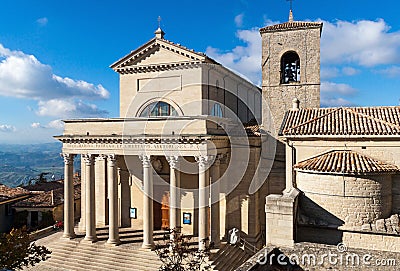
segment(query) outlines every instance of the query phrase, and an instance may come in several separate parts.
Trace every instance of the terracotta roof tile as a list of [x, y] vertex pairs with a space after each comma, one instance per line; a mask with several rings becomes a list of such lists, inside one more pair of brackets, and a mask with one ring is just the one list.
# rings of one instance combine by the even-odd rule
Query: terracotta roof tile
[[400, 136], [400, 106], [395, 106], [391, 107], [358, 107], [348, 108], [344, 107], [336, 108], [316, 108], [295, 110], [291, 110], [287, 112], [279, 134], [284, 137], [297, 136], [303, 136], [348, 135], [375, 136], [389, 135]]
[[[64, 188], [57, 188], [57, 189], [35, 193], [34, 196], [14, 204], [15, 207], [51, 207], [59, 205], [63, 203], [64, 193]], [[81, 196], [81, 184], [79, 183], [74, 185], [74, 198], [78, 200]]]
[[257, 136], [257, 137], [261, 136], [260, 130], [260, 126], [254, 119], [250, 121], [249, 122], [244, 124], [244, 127], [246, 131], [247, 135], [252, 136]]
[[293, 21], [291, 22], [287, 22], [279, 24], [264, 27], [260, 29], [260, 33], [273, 32], [277, 31], [292, 30], [296, 29], [315, 28], [322, 28], [323, 24], [322, 22], [307, 22], [297, 21]]
[[64, 185], [62, 180], [58, 181], [42, 182], [38, 182], [34, 184], [25, 186], [24, 188], [30, 191], [50, 191], [56, 189], [64, 187], [62, 186]]
[[8, 199], [16, 197], [23, 195], [26, 195], [30, 193], [31, 192], [21, 187], [13, 188], [9, 187], [5, 185], [0, 185], [0, 197], [6, 199]]
[[349, 150], [333, 150], [319, 155], [300, 162], [295, 165], [294, 169], [301, 171], [346, 174], [360, 174], [383, 173], [394, 173], [399, 172], [399, 167], [380, 161], [371, 158], [362, 154]]

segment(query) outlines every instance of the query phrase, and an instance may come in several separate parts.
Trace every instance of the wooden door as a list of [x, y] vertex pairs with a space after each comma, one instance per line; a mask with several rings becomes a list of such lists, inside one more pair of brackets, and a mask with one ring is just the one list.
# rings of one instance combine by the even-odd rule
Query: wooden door
[[169, 193], [165, 193], [163, 196], [161, 206], [161, 223], [162, 223], [161, 227], [164, 228], [169, 228]]

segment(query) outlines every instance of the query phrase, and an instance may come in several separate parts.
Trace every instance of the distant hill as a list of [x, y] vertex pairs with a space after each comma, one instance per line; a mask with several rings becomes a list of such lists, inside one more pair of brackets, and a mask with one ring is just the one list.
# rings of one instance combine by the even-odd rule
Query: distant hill
[[[0, 183], [10, 186], [15, 187], [21, 184], [28, 184], [30, 180], [33, 182], [38, 179], [41, 173], [47, 173], [43, 176], [50, 180], [54, 176], [55, 179], [63, 179], [63, 160], [60, 155], [62, 147], [61, 142], [56, 142], [54, 143], [32, 144], [25, 145], [11, 144], [0, 144]], [[76, 165], [79, 165], [79, 161], [76, 161]]]

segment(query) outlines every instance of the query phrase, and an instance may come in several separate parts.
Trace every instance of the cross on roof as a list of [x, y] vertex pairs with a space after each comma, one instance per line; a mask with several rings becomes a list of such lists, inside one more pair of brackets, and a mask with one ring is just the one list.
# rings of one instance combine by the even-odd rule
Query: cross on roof
[[158, 22], [158, 28], [160, 28], [162, 18], [160, 17], [162, 16], [158, 16], [157, 20]]
[[292, 10], [292, 8], [293, 0], [286, 0], [286, 1], [290, 2], [290, 10]]

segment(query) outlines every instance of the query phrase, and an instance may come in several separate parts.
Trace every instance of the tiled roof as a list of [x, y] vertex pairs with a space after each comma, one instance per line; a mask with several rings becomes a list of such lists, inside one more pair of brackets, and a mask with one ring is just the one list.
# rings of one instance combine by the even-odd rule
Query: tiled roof
[[312, 28], [322, 28], [323, 23], [319, 22], [311, 22], [293, 21], [283, 23], [264, 27], [260, 29], [260, 33], [264, 33], [271, 32], [287, 30], [301, 29]]
[[21, 187], [13, 188], [9, 187], [5, 185], [0, 185], [0, 202], [6, 200], [16, 198], [20, 196], [27, 195], [31, 192]]
[[303, 161], [298, 163], [294, 167], [296, 170], [313, 172], [345, 174], [360, 174], [383, 173], [392, 173], [399, 172], [399, 168], [397, 166], [373, 159], [362, 154], [349, 150], [333, 150], [322, 154]]
[[[64, 188], [59, 188], [53, 190], [37, 193], [33, 196], [27, 199], [14, 204], [15, 207], [51, 207], [59, 205], [63, 203], [64, 193]], [[81, 184], [79, 183], [74, 185], [74, 198], [78, 200], [81, 196]]]
[[30, 191], [50, 191], [55, 189], [62, 188], [64, 184], [63, 185], [63, 181], [53, 181], [49, 182], [45, 181], [47, 182], [37, 182], [34, 184], [26, 186], [24, 188]]
[[250, 121], [249, 122], [244, 124], [244, 127], [246, 131], [247, 135], [252, 136], [257, 136], [257, 137], [261, 136], [260, 130], [260, 126], [254, 119]]
[[345, 107], [335, 108], [317, 108], [294, 110], [289, 110], [286, 114], [279, 134], [284, 137], [297, 136], [343, 136], [347, 135], [370, 136], [400, 136], [400, 106], [394, 106], [392, 107], [355, 107], [349, 108]]

